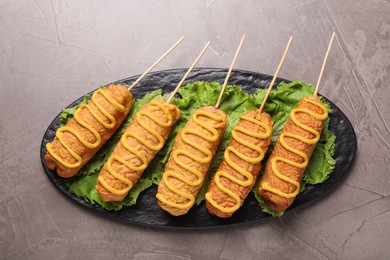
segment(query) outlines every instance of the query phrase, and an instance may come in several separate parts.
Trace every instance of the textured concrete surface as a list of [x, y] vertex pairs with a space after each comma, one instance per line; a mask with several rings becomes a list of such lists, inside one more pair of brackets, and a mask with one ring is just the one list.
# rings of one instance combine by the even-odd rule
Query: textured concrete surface
[[[263, 0], [233, 1], [212, 0], [196, 1], [163, 0], [119, 1], [0, 0], [0, 169], [0, 259], [263, 259], [388, 259], [390, 255], [390, 179], [387, 168], [390, 163], [390, 108], [388, 100], [390, 96], [390, 2], [383, 0], [311, 0], [267, 1]], [[50, 182], [44, 173], [39, 160], [40, 141], [47, 126], [64, 106], [100, 85], [141, 73], [182, 34], [187, 37], [186, 42], [156, 69], [187, 67], [207, 40], [211, 40], [213, 45], [199, 64], [204, 67], [225, 67], [229, 65], [240, 37], [244, 31], [248, 36], [235, 68], [273, 74], [289, 35], [294, 35], [294, 41], [280, 76], [291, 80], [298, 79], [315, 83], [329, 38], [333, 29], [338, 34], [331, 53], [320, 91], [344, 111], [353, 124], [358, 138], [359, 149], [355, 163], [346, 179], [332, 191], [315, 201], [295, 210], [289, 211], [285, 216], [242, 227], [203, 231], [180, 231], [146, 228], [117, 222], [93, 214], [64, 197]]]

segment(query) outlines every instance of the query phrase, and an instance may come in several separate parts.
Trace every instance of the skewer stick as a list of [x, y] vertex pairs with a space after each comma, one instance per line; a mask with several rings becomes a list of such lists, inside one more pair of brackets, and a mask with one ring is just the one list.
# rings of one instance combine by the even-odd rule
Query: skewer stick
[[319, 76], [315, 89], [313, 96], [317, 96], [318, 90], [323, 73], [328, 56], [328, 55], [330, 51], [331, 45], [332, 47], [333, 40], [335, 36], [335, 32], [333, 32], [330, 42], [328, 46], [328, 47], [323, 63]]
[[176, 47], [183, 41], [185, 37], [183, 36], [168, 50], [153, 64], [133, 83], [128, 89], [129, 91], [140, 81], [145, 77], [147, 73], [148, 73], [159, 63]]
[[242, 38], [234, 57], [231, 65], [228, 71], [228, 73], [226, 77], [221, 90], [216, 104], [215, 107], [218, 108], [221, 102], [223, 94], [227, 84], [229, 78], [232, 70], [233, 68], [240, 51], [243, 43], [246, 37], [246, 34], [243, 34]]
[[205, 51], [206, 51], [210, 44], [210, 41], [209, 41], [202, 50], [191, 66], [187, 71], [186, 73], [176, 87], [168, 99], [167, 101], [169, 104], [175, 95], [177, 91], [181, 86], [192, 70], [198, 62], [203, 55]]
[[259, 109], [260, 113], [262, 111], [265, 105], [267, 99], [271, 91], [282, 65], [283, 64], [287, 54], [293, 38], [294, 37], [290, 36], [289, 40], [285, 49], [282, 57], [278, 66], [271, 82], [269, 86], [265, 96]]

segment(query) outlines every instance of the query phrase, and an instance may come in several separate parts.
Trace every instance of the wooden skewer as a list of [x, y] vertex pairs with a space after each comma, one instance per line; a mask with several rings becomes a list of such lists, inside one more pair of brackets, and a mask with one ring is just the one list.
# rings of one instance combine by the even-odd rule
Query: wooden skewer
[[140, 81], [145, 77], [147, 73], [148, 73], [159, 63], [176, 47], [183, 41], [185, 37], [183, 36], [169, 49], [153, 64], [133, 83], [128, 89], [129, 91]]
[[191, 66], [187, 71], [186, 73], [176, 87], [168, 99], [167, 101], [169, 104], [175, 95], [177, 91], [181, 86], [192, 70], [198, 62], [203, 55], [205, 51], [206, 51], [210, 44], [210, 41], [209, 41], [202, 50]]
[[223, 94], [227, 84], [229, 78], [232, 70], [233, 68], [240, 51], [243, 43], [246, 37], [246, 34], [243, 34], [242, 38], [234, 57], [231, 65], [228, 71], [228, 73], [226, 77], [222, 87], [216, 104], [215, 107], [218, 108], [221, 102]]
[[333, 42], [333, 40], [335, 36], [335, 32], [333, 32], [330, 42], [328, 46], [328, 47], [323, 63], [319, 76], [315, 89], [313, 96], [317, 96], [318, 90], [323, 73], [328, 56], [329, 53]]
[[285, 59], [292, 41], [293, 37], [291, 35], [289, 39], [289, 40], [285, 49], [282, 57], [278, 66], [271, 82], [269, 86], [265, 96], [259, 109], [261, 113], [265, 105], [267, 99], [278, 75], [278, 74]]

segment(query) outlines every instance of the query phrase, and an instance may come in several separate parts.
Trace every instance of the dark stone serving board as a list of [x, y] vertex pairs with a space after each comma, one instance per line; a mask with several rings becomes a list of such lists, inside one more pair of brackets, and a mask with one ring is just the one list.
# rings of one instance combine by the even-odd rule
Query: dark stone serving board
[[[46, 152], [45, 144], [53, 140], [56, 129], [60, 126], [59, 114], [50, 124], [43, 137], [40, 150], [41, 161], [46, 174], [56, 187], [73, 200], [97, 213], [130, 223], [148, 226], [171, 228], [211, 228], [256, 222], [271, 216], [262, 211], [252, 192], [245, 201], [243, 205], [230, 219], [220, 219], [209, 214], [204, 203], [191, 209], [188, 214], [178, 217], [174, 217], [159, 208], [155, 196], [158, 187], [154, 185], [140, 194], [136, 205], [129, 207], [125, 207], [119, 211], [108, 211], [96, 204], [92, 204], [70, 192], [63, 179], [48, 168], [43, 158]], [[340, 109], [326, 98], [334, 111], [330, 116], [330, 129], [337, 137], [334, 157], [337, 162], [333, 173], [324, 183], [316, 185], [307, 185], [304, 191], [298, 195], [290, 209], [304, 204], [318, 197], [325, 192], [330, 190], [342, 181], [354, 159], [357, 148], [356, 136], [353, 128], [348, 119]], [[132, 91], [135, 99], [141, 98], [148, 92], [162, 88], [164, 93], [172, 91], [185, 73], [187, 69], [174, 69], [149, 73]], [[253, 93], [259, 88], [267, 88], [273, 76], [254, 72], [238, 70], [233, 70], [228, 85], [236, 85], [248, 92]], [[227, 73], [227, 69], [213, 68], [200, 68], [194, 70], [183, 85], [196, 81], [203, 81], [223, 83]], [[114, 82], [128, 86], [139, 77], [134, 76]], [[67, 107], [75, 106], [83, 101], [82, 96]], [[275, 85], [283, 81], [290, 81], [277, 78]]]

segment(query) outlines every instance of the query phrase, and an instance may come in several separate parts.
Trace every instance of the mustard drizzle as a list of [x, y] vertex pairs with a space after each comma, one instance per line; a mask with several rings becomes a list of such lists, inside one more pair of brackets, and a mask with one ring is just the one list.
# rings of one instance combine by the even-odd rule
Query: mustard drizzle
[[130, 146], [127, 142], [127, 138], [130, 137], [134, 138], [144, 145], [150, 149], [155, 151], [159, 151], [164, 145], [165, 141], [163, 137], [157, 132], [153, 129], [148, 126], [143, 122], [141, 117], [143, 116], [147, 117], [154, 122], [159, 125], [163, 127], [168, 127], [172, 126], [173, 120], [172, 116], [168, 109], [164, 107], [161, 103], [155, 100], [151, 100], [150, 104], [158, 107], [164, 114], [167, 118], [167, 121], [162, 121], [155, 117], [154, 117], [143, 109], [138, 112], [135, 119], [141, 126], [158, 140], [158, 144], [155, 145], [145, 140], [135, 133], [128, 131], [123, 134], [121, 138], [120, 142], [125, 149], [136, 156], [142, 163], [138, 166], [130, 163], [123, 159], [117, 155], [111, 155], [107, 162], [107, 170], [114, 178], [128, 185], [126, 188], [120, 190], [116, 189], [106, 182], [102, 175], [99, 175], [98, 180], [103, 187], [107, 190], [116, 195], [123, 195], [127, 193], [134, 185], [132, 181], [124, 177], [117, 172], [113, 170], [112, 165], [113, 162], [116, 161], [124, 165], [129, 169], [135, 171], [143, 171], [147, 167], [148, 163], [148, 159], [141, 153], [135, 149]]
[[181, 132], [181, 137], [184, 143], [189, 145], [206, 155], [206, 157], [200, 157], [190, 153], [183, 149], [177, 149], [172, 152], [172, 158], [177, 165], [190, 172], [196, 176], [196, 180], [194, 181], [189, 180], [183, 176], [173, 171], [166, 171], [163, 175], [162, 180], [169, 190], [187, 199], [189, 201], [184, 204], [175, 203], [165, 198], [160, 194], [156, 194], [156, 198], [163, 203], [179, 209], [186, 209], [192, 207], [195, 202], [195, 196], [192, 194], [183, 192], [175, 187], [169, 182], [169, 178], [175, 178], [190, 186], [194, 187], [202, 184], [204, 180], [204, 177], [202, 173], [196, 169], [192, 168], [179, 160], [178, 156], [183, 155], [199, 163], [205, 164], [210, 162], [213, 156], [211, 151], [191, 141], [187, 136], [189, 134], [197, 136], [209, 142], [214, 142], [219, 139], [219, 134], [217, 130], [199, 120], [199, 116], [204, 116], [221, 123], [223, 120], [222, 116], [212, 114], [202, 110], [198, 110], [193, 113], [192, 119], [194, 122], [209, 132], [211, 136], [203, 134], [188, 128], [184, 128]]
[[222, 176], [237, 184], [244, 187], [247, 187], [253, 184], [254, 179], [252, 173], [249, 172], [239, 167], [236, 163], [232, 161], [230, 157], [230, 153], [234, 153], [238, 157], [243, 160], [249, 163], [256, 164], [261, 162], [265, 155], [265, 151], [259, 146], [254, 145], [246, 141], [238, 136], [237, 132], [240, 132], [252, 137], [261, 139], [265, 139], [270, 137], [272, 133], [272, 129], [264, 123], [255, 119], [245, 116], [241, 116], [240, 119], [248, 121], [259, 126], [266, 131], [263, 133], [259, 133], [247, 130], [241, 126], [236, 126], [232, 131], [232, 138], [239, 143], [250, 148], [258, 153], [258, 157], [249, 157], [238, 151], [230, 144], [224, 153], [224, 159], [229, 166], [233, 169], [240, 174], [245, 177], [245, 181], [240, 180], [235, 177], [224, 171], [219, 171], [215, 174], [214, 179], [217, 187], [222, 191], [227, 194], [235, 200], [236, 204], [232, 207], [226, 208], [218, 204], [212, 197], [211, 192], [207, 192], [205, 196], [206, 199], [212, 206], [225, 213], [231, 213], [236, 211], [241, 206], [242, 202], [240, 197], [229, 189], [223, 186], [220, 180]]
[[85, 146], [90, 149], [93, 149], [97, 147], [101, 144], [101, 137], [99, 133], [90, 125], [81, 119], [79, 114], [84, 108], [88, 110], [91, 114], [104, 128], [109, 129], [113, 129], [116, 124], [116, 119], [95, 100], [98, 94], [102, 95], [111, 105], [115, 107], [118, 111], [123, 112], [125, 111], [125, 107], [117, 102], [111, 98], [102, 90], [98, 89], [92, 96], [91, 100], [98, 109], [110, 122], [108, 124], [91, 109], [90, 106], [83, 104], [76, 110], [74, 114], [74, 118], [76, 122], [91, 132], [95, 138], [95, 142], [91, 143], [86, 140], [74, 129], [65, 125], [65, 126], [59, 128], [56, 133], [57, 138], [61, 144], [69, 153], [76, 161], [75, 163], [68, 163], [64, 161], [61, 157], [54, 153], [51, 143], [46, 144], [46, 148], [49, 154], [58, 162], [64, 166], [68, 168], [77, 168], [81, 166], [82, 162], [81, 156], [71, 149], [69, 145], [67, 145], [63, 139], [63, 133], [68, 132], [72, 134]]
[[285, 149], [302, 157], [304, 161], [302, 163], [298, 163], [284, 158], [279, 156], [275, 157], [271, 160], [271, 165], [273, 173], [280, 179], [289, 183], [297, 187], [293, 193], [285, 193], [281, 191], [270, 186], [268, 182], [262, 182], [261, 189], [271, 192], [287, 199], [296, 197], [298, 195], [300, 188], [300, 183], [288, 177], [281, 174], [277, 167], [277, 162], [281, 161], [285, 163], [289, 164], [295, 167], [303, 169], [307, 167], [309, 160], [308, 156], [304, 153], [288, 145], [284, 138], [287, 137], [294, 138], [303, 142], [307, 144], [316, 144], [320, 138], [321, 133], [303, 124], [297, 120], [296, 115], [298, 113], [305, 113], [321, 121], [325, 120], [328, 116], [328, 111], [323, 105], [308, 99], [304, 99], [308, 102], [320, 108], [323, 112], [322, 114], [318, 114], [310, 110], [303, 108], [296, 108], [291, 111], [290, 117], [294, 124], [307, 131], [311, 133], [315, 136], [313, 139], [308, 139], [295, 134], [285, 132], [281, 134], [279, 138], [281, 144]]

